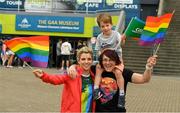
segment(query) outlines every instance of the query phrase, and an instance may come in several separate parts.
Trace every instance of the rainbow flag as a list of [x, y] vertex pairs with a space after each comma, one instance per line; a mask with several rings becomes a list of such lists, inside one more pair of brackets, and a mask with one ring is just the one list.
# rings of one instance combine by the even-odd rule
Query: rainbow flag
[[159, 17], [148, 16], [146, 20], [146, 24], [144, 28], [139, 41], [139, 45], [144, 46], [152, 46], [152, 45], [161, 43], [164, 39], [166, 32], [170, 22], [173, 15], [173, 13], [169, 13], [165, 14]]
[[47, 67], [48, 63], [49, 49], [49, 37], [47, 36], [35, 36], [31, 37], [20, 37], [14, 38], [5, 42], [5, 43], [10, 50], [12, 51], [20, 58], [24, 61], [29, 62], [31, 62], [32, 65], [36, 67]]

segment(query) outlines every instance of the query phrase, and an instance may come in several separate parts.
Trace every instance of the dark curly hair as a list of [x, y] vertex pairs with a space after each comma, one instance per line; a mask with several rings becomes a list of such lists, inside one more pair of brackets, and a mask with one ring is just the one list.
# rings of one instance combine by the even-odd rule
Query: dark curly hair
[[105, 49], [107, 50], [104, 50], [101, 54], [99, 58], [99, 62], [102, 68], [104, 68], [103, 63], [102, 65], [103, 60], [103, 56], [105, 56], [109, 58], [116, 63], [116, 65], [122, 64], [121, 63], [120, 58], [119, 57], [115, 50], [109, 49]]

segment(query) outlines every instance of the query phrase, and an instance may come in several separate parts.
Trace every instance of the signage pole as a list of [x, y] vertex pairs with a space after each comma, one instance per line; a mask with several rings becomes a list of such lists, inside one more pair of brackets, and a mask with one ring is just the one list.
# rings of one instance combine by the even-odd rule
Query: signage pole
[[86, 14], [88, 14], [88, 10], [89, 0], [86, 0]]
[[18, 0], [18, 13], [20, 9], [20, 1]]

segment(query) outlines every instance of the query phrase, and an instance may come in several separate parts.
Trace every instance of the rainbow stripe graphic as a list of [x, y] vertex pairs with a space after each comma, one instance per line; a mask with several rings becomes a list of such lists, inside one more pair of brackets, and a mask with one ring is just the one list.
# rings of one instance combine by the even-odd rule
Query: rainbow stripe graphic
[[10, 50], [11, 48], [11, 52], [12, 51], [20, 58], [24, 61], [29, 62], [31, 62], [32, 65], [36, 67], [47, 67], [48, 63], [49, 49], [49, 37], [47, 36], [36, 36], [32, 37], [22, 37], [14, 38], [5, 42], [5, 43]]
[[81, 104], [82, 102], [81, 107], [81, 111], [85, 113], [93, 112], [91, 111], [92, 109], [92, 95], [93, 89], [92, 85], [86, 85], [85, 90], [85, 92], [82, 92], [81, 97]]
[[173, 15], [172, 13], [166, 13], [168, 14], [164, 14], [163, 16], [158, 17], [148, 16], [146, 20], [146, 24], [144, 28], [141, 36], [139, 41], [139, 45], [144, 46], [152, 46], [153, 44], [157, 44], [161, 43], [164, 39], [166, 32], [170, 22]]

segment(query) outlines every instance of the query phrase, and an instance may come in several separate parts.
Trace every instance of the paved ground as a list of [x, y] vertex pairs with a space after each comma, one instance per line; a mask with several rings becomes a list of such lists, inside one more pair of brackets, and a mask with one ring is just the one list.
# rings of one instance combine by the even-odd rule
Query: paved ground
[[[42, 82], [33, 76], [31, 69], [27, 68], [21, 69], [15, 67], [11, 69], [8, 69], [1, 66], [0, 69], [0, 112], [59, 112], [59, 103], [61, 94], [62, 86], [54, 86], [46, 84]], [[180, 77], [154, 76], [153, 77], [150, 83], [142, 85], [129, 84], [127, 94], [126, 101], [126, 105], [128, 112], [180, 112]], [[57, 69], [45, 69], [46, 72], [53, 73], [58, 73]]]

